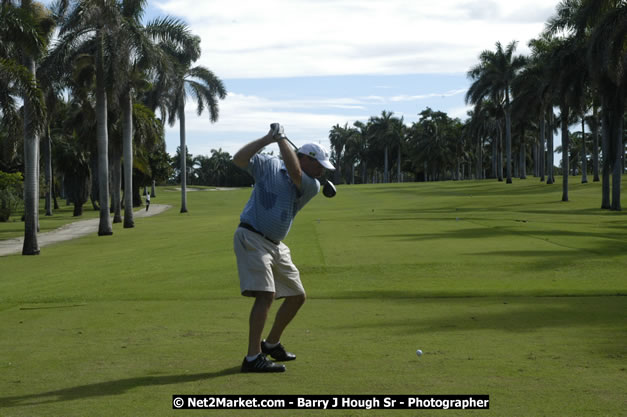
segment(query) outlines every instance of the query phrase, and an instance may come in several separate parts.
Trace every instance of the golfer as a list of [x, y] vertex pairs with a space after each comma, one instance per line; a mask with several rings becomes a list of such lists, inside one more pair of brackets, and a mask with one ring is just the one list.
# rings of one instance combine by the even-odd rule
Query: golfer
[[[282, 126], [276, 124], [265, 136], [246, 145], [235, 154], [233, 160], [234, 164], [250, 173], [256, 181], [253, 192], [240, 217], [240, 223], [234, 235], [234, 246], [242, 295], [255, 298], [249, 318], [249, 332], [248, 351], [241, 368], [242, 372], [285, 372], [285, 366], [269, 360], [265, 356], [269, 355], [276, 361], [292, 361], [297, 357], [286, 350], [280, 342], [283, 332], [305, 301], [306, 297], [299, 272], [292, 261], [289, 248], [281, 241], [287, 236], [296, 213], [320, 191], [320, 185], [318, 181], [325, 169], [334, 170], [326, 151], [322, 146], [312, 143], [302, 146], [296, 154], [284, 135]], [[262, 334], [273, 299], [285, 298], [277, 313], [272, 327], [266, 339], [262, 341]], [[277, 141], [282, 158], [258, 154], [259, 150]]]

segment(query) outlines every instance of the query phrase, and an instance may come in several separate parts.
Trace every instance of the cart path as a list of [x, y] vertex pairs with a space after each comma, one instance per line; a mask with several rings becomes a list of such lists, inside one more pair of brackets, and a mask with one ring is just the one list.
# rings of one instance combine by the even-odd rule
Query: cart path
[[[87, 235], [91, 233], [97, 233], [99, 224], [99, 218], [83, 220], [70, 223], [48, 232], [37, 234], [37, 240], [40, 248], [55, 243], [69, 240]], [[22, 252], [24, 237], [0, 240], [0, 256], [4, 256], [14, 254], [18, 254]], [[133, 218], [149, 217], [163, 212], [171, 208], [171, 205], [159, 204], [151, 204], [148, 212], [143, 208], [133, 213]]]

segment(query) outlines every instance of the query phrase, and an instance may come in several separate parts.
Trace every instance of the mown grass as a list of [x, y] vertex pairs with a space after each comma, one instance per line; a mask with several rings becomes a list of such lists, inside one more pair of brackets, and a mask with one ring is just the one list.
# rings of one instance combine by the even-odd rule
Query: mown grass
[[[561, 185], [548, 186], [531, 179], [509, 185], [488, 181], [411, 184], [340, 186], [336, 199], [316, 198], [299, 214], [287, 240], [310, 298], [282, 340], [298, 357], [285, 374], [264, 376], [238, 373], [245, 350], [250, 299], [240, 298], [231, 238], [250, 190], [188, 193], [188, 214], [179, 214], [180, 192], [161, 188], [152, 203], [168, 203], [175, 207], [159, 216], [137, 219], [134, 230], [115, 225], [113, 237], [91, 236], [46, 247], [36, 257], [10, 256], [0, 258], [0, 416], [232, 415], [277, 416], [481, 415], [510, 416], [618, 416], [626, 407], [624, 396], [627, 312], [627, 214], [600, 210], [600, 184], [572, 184], [569, 203], [561, 203]], [[490, 411], [311, 410], [307, 411], [174, 411], [171, 406], [172, 394], [490, 394]], [[419, 358], [414, 353], [419, 347], [425, 354]]]

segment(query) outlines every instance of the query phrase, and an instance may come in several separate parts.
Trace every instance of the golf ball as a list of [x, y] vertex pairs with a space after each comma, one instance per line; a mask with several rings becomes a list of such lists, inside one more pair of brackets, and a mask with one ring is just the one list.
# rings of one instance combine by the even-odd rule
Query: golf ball
[[417, 356], [422, 356], [423, 353], [422, 350], [419, 349], [417, 350], [416, 351]]

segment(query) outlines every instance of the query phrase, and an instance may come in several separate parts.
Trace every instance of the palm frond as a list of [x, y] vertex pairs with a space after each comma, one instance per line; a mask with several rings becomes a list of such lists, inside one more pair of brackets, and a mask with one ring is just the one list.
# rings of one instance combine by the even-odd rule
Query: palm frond
[[165, 48], [170, 51], [173, 56], [178, 56], [180, 61], [192, 63], [196, 61], [200, 56], [200, 37], [191, 34], [188, 26], [182, 21], [176, 18], [167, 16], [162, 18], [158, 18], [150, 22], [146, 26], [146, 33], [150, 36], [157, 42], [165, 44]]

